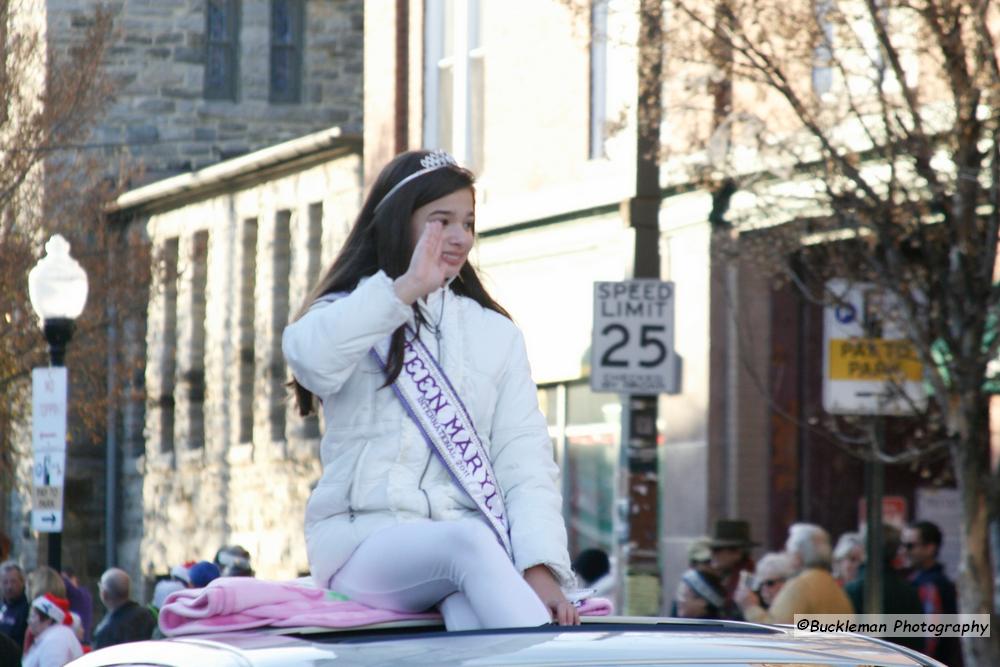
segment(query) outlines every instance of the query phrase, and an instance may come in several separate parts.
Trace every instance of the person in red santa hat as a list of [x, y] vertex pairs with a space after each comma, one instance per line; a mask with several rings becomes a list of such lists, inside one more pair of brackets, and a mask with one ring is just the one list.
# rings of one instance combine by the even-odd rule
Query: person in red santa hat
[[72, 620], [68, 600], [54, 595], [49, 592], [33, 600], [28, 618], [28, 627], [34, 637], [34, 641], [23, 658], [22, 667], [60, 667], [83, 655], [82, 647], [72, 628]]

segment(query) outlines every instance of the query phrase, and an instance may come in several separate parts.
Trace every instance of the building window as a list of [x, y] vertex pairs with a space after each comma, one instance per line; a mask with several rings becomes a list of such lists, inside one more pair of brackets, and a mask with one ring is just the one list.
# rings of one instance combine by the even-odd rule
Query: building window
[[253, 441], [254, 412], [254, 387], [256, 351], [255, 338], [256, 302], [255, 298], [256, 282], [256, 272], [257, 220], [253, 218], [243, 220], [241, 247], [241, 270], [239, 332], [238, 348], [239, 352], [238, 373], [239, 435], [239, 443], [249, 443]]
[[606, 157], [605, 144], [605, 136], [607, 120], [607, 66], [608, 44], [607, 35], [608, 25], [608, 0], [592, 0], [590, 19], [589, 80], [590, 109], [589, 120], [589, 159], [597, 159]]
[[426, 62], [425, 82], [424, 141], [426, 146], [447, 150], [470, 169], [481, 172], [484, 166], [485, 88], [485, 53], [482, 41], [482, 10], [480, 0], [428, 0], [426, 5], [425, 24]]
[[[321, 201], [308, 205], [307, 261], [306, 270], [306, 288], [308, 294], [315, 288], [319, 280], [322, 267], [323, 205]], [[311, 439], [319, 439], [321, 432], [318, 413], [315, 412], [303, 418], [301, 432], [303, 437]]]
[[125, 401], [122, 407], [122, 434], [124, 449], [127, 457], [132, 458], [145, 454], [147, 440], [144, 436], [146, 413], [145, 388], [145, 349], [146, 333], [145, 329], [146, 319], [141, 317], [127, 317], [122, 325], [123, 337], [122, 345], [126, 364], [132, 369], [130, 374], [124, 378]]
[[482, 14], [479, 0], [475, 0], [468, 3], [469, 14], [467, 18], [468, 34], [468, 112], [468, 143], [467, 158], [468, 166], [477, 172], [481, 171], [484, 160], [483, 154], [485, 133], [484, 117], [485, 113], [485, 54], [482, 43]]
[[290, 263], [291, 247], [290, 224], [291, 213], [287, 210], [277, 211], [275, 218], [272, 257], [272, 269], [273, 273], [272, 296], [270, 386], [270, 420], [272, 441], [285, 441], [286, 417], [286, 370], [281, 349], [282, 333], [288, 322], [289, 313]]
[[209, 235], [206, 230], [195, 233], [193, 239], [191, 269], [190, 334], [188, 366], [183, 378], [187, 386], [188, 408], [187, 412], [188, 428], [187, 445], [189, 449], [199, 449], [204, 447], [205, 435], [204, 418], [205, 382], [205, 359], [207, 264]]
[[323, 206], [322, 201], [308, 205], [308, 225], [306, 281], [307, 290], [312, 290], [318, 282], [321, 269], [322, 257], [323, 213]]
[[159, 453], [166, 454], [174, 452], [175, 400], [174, 396], [176, 379], [177, 329], [178, 269], [179, 241], [176, 237], [167, 240], [164, 245], [162, 254], [163, 276], [163, 314], [160, 371], [159, 426]]
[[270, 102], [289, 103], [297, 103], [301, 101], [302, 62], [305, 4], [303, 0], [271, 0], [270, 82]]
[[821, 99], [825, 98], [831, 90], [833, 85], [833, 26], [830, 19], [830, 13], [833, 9], [831, 0], [820, 0], [814, 9], [819, 31], [819, 39], [813, 51], [813, 63], [811, 75], [812, 86], [814, 94]]
[[235, 100], [237, 91], [238, 69], [239, 0], [208, 0], [206, 7], [206, 54], [204, 84], [204, 95], [206, 99]]
[[539, 405], [548, 422], [550, 435], [562, 473], [562, 491], [570, 552], [574, 554], [588, 548], [600, 548], [612, 554], [615, 547], [616, 521], [614, 510], [617, 492], [621, 429], [621, 401], [617, 395], [593, 393], [585, 380], [539, 387]]

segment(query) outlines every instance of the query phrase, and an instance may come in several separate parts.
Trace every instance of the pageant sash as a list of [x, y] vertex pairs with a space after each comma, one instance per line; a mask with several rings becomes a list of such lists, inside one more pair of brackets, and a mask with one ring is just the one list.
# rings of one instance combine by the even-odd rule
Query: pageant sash
[[[477, 432], [472, 419], [444, 371], [410, 327], [406, 326], [404, 339], [403, 362], [400, 374], [391, 386], [426, 441], [458, 484], [470, 496], [493, 530], [508, 554], [512, 555], [507, 514], [502, 494], [485, 447]], [[384, 372], [388, 351], [388, 340], [372, 348], [371, 353]]]

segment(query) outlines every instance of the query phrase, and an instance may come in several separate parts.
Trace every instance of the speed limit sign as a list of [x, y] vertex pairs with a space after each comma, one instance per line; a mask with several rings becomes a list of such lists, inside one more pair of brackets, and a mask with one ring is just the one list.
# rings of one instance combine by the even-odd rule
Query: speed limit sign
[[591, 350], [591, 391], [633, 394], [679, 393], [680, 388], [679, 360], [673, 348], [674, 334], [674, 284], [670, 282], [653, 279], [636, 279], [616, 282], [595, 282], [594, 287], [594, 311]]

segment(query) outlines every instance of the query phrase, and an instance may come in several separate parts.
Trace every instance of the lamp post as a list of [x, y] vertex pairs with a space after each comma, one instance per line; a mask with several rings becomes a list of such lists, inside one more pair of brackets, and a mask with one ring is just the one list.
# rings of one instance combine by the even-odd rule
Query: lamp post
[[[69, 254], [70, 246], [64, 237], [56, 233], [45, 245], [46, 255], [30, 270], [28, 278], [29, 295], [32, 306], [38, 315], [46, 339], [49, 345], [50, 367], [64, 369], [66, 349], [74, 330], [74, 320], [80, 315], [86, 302], [88, 290], [88, 283], [85, 271]], [[48, 565], [57, 571], [61, 571], [61, 539], [62, 489], [58, 488], [59, 529], [49, 533], [48, 544]], [[61, 462], [55, 469], [54, 476], [61, 488], [64, 475], [65, 449], [65, 436], [60, 443], [55, 443], [50, 458]], [[49, 472], [50, 455], [46, 454], [42, 464], [44, 472], [42, 485], [49, 488], [53, 476]], [[62, 427], [61, 433], [65, 433], [65, 403], [61, 411]], [[37, 470], [40, 446], [37, 440], [34, 444]], [[36, 414], [36, 421], [42, 417]]]

